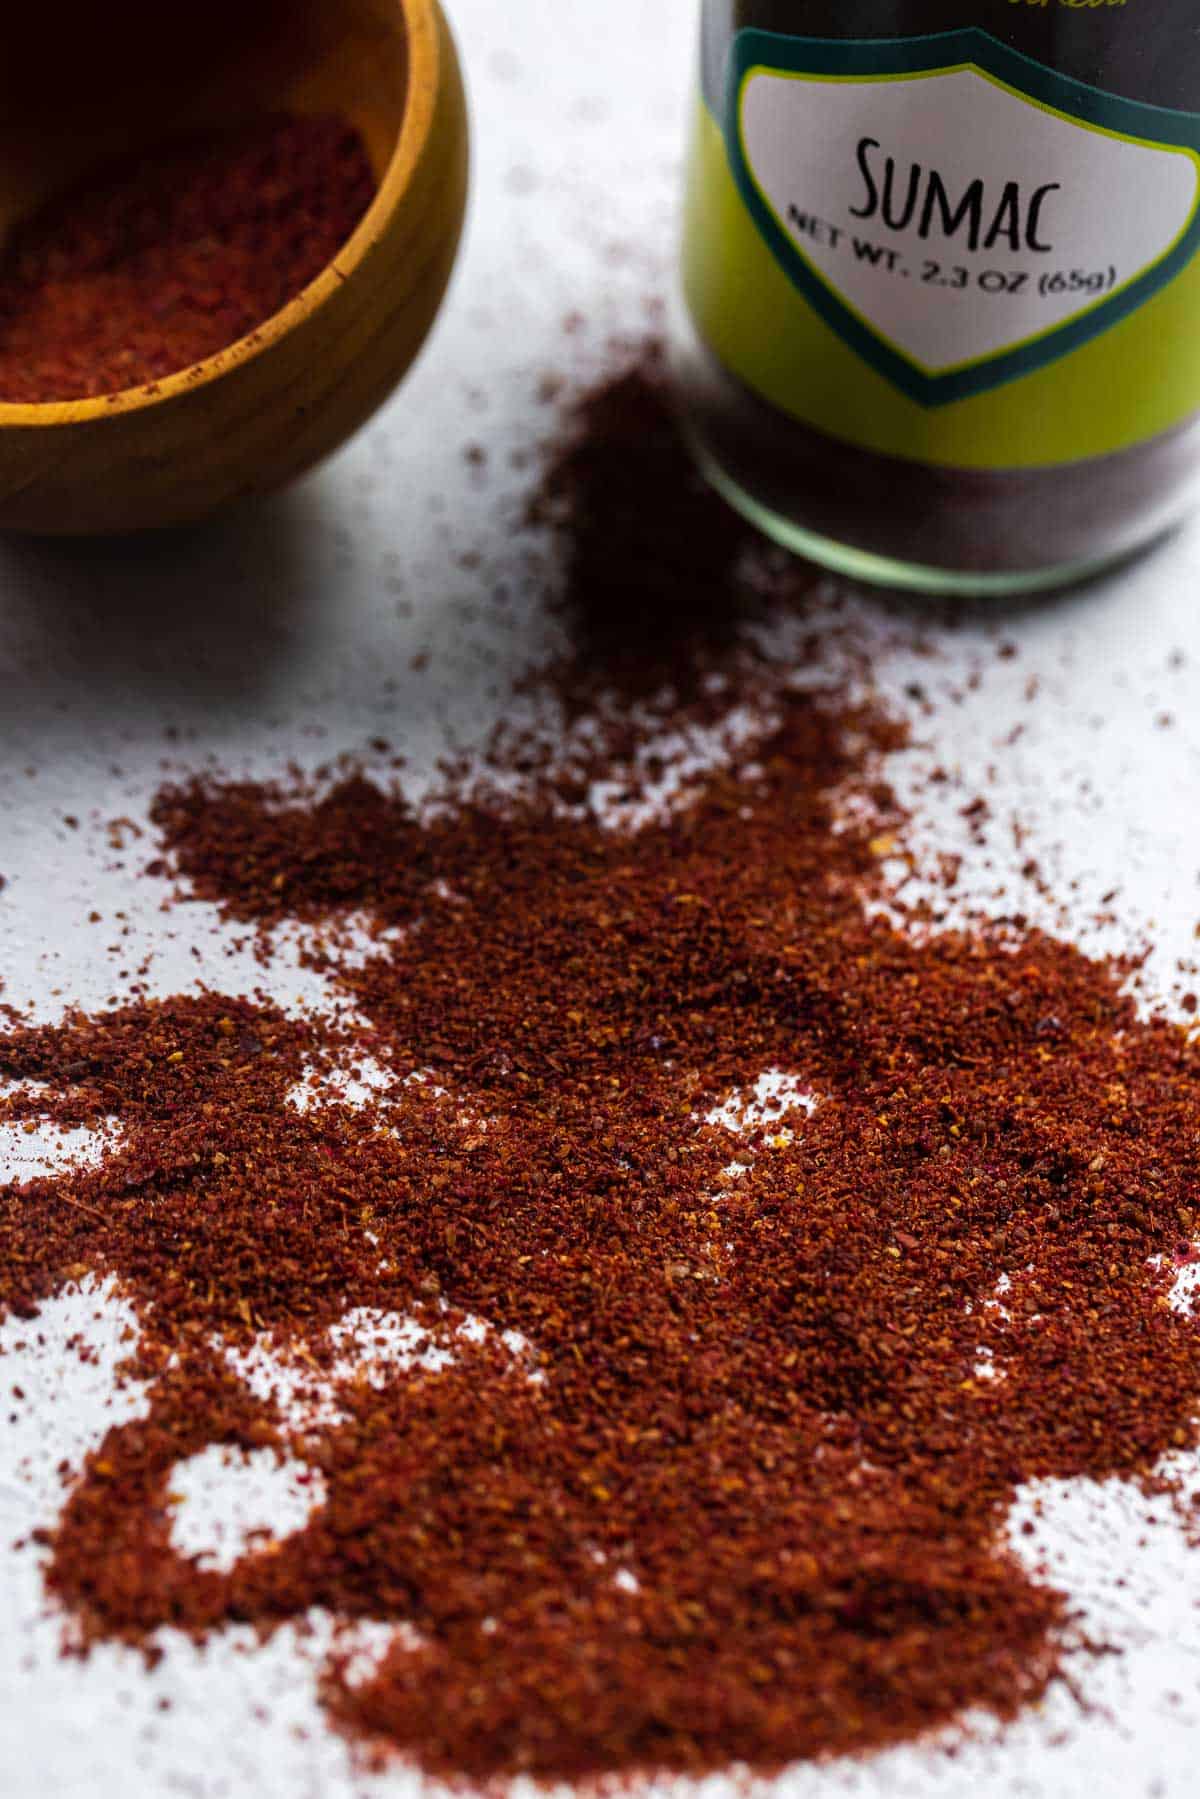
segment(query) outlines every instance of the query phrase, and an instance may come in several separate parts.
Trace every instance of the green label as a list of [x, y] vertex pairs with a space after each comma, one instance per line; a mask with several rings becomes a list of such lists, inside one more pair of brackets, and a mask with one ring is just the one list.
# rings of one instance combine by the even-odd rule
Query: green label
[[958, 466], [1036, 466], [1078, 459], [1137, 444], [1179, 422], [1200, 405], [1200, 116], [1119, 99], [1064, 77], [973, 29], [906, 39], [838, 42], [743, 30], [732, 47], [722, 120], [701, 109], [689, 197], [684, 281], [697, 325], [717, 355], [758, 392], [801, 419], [866, 448]]

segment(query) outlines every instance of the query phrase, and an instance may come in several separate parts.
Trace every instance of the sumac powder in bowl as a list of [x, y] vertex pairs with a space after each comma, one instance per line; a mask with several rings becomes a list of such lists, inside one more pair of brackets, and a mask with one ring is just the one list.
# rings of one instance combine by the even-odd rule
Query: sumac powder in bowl
[[32, 404], [93, 397], [157, 381], [213, 355], [261, 325], [319, 275], [349, 237], [373, 199], [375, 183], [365, 145], [356, 129], [337, 115], [300, 117], [282, 113], [221, 133], [196, 134], [105, 165], [17, 226], [0, 261], [0, 401]]
[[1140, 546], [1181, 517], [1198, 486], [1200, 393], [1200, 44], [1187, 0], [1154, 6], [949, 4], [945, 1], [704, 0], [701, 98], [693, 137], [677, 357], [692, 438], [704, 469], [727, 498], [784, 543], [833, 566], [891, 584], [968, 591], [1032, 589], [1076, 578]]
[[79, 3], [66, 19], [22, 18], [13, 55], [0, 70], [0, 530], [62, 535], [111, 534], [188, 524], [283, 487], [337, 449], [395, 392], [434, 325], [455, 259], [466, 201], [469, 128], [456, 50], [437, 0], [218, 0], [202, 18], [131, 0], [97, 18]]

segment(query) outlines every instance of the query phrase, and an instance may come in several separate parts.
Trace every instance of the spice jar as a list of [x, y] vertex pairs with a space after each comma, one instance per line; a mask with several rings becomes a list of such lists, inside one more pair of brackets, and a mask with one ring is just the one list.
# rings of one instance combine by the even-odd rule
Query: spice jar
[[673, 344], [688, 430], [704, 468], [725, 496], [777, 539], [819, 561], [872, 580], [952, 591], [1022, 590], [1063, 583], [1130, 552], [1178, 520], [1200, 489], [1200, 39], [1190, 0], [703, 0], [702, 85], [687, 191], [682, 303]]

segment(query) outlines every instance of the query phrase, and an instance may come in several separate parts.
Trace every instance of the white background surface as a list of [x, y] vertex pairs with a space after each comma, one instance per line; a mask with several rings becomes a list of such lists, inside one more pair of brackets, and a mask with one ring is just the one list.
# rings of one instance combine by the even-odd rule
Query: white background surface
[[[275, 772], [290, 756], [310, 764], [384, 734], [411, 757], [415, 778], [446, 741], [475, 742], [506, 703], [507, 680], [541, 641], [526, 557], [511, 523], [531, 474], [509, 464], [549, 423], [535, 396], [540, 376], [598, 356], [611, 329], [637, 328], [671, 258], [694, 21], [692, 0], [457, 0], [454, 15], [475, 106], [476, 166], [471, 228], [450, 304], [424, 359], [397, 400], [345, 455], [294, 493], [239, 522], [135, 547], [0, 544], [0, 951], [6, 999], [52, 1020], [68, 1001], [100, 1006], [150, 951], [156, 990], [262, 979], [250, 960], [228, 959], [207, 908], [160, 913], [161, 888], [139, 877], [153, 840], [107, 830], [108, 820], [143, 817], [164, 762]], [[972, 891], [1038, 909], [1017, 871], [1028, 855], [1040, 856], [1083, 930], [1103, 894], [1118, 889], [1107, 943], [1155, 942], [1152, 974], [1169, 997], [1200, 917], [1195, 793], [1200, 765], [1200, 532], [1191, 531], [1128, 573], [1067, 599], [970, 623], [927, 659], [889, 652], [881, 676], [890, 689], [918, 677], [937, 704], [894, 773], [902, 785], [940, 761], [993, 806], [990, 858], [969, 852]], [[228, 1636], [204, 1654], [174, 1642], [152, 1678], [136, 1656], [104, 1650], [84, 1664], [59, 1658], [62, 1624], [46, 1607], [35, 1553], [9, 1547], [62, 1503], [57, 1463], [79, 1458], [139, 1397], [111, 1398], [123, 1311], [110, 1295], [56, 1301], [36, 1323], [0, 1327], [0, 1796], [340, 1798], [362, 1790], [385, 1799], [417, 1789], [413, 1776], [360, 1777], [316, 1706], [313, 1661], [286, 1632], [262, 1651]], [[1075, 1669], [1091, 1709], [1059, 1690], [1042, 1712], [958, 1750], [908, 1749], [853, 1768], [801, 1769], [777, 1784], [795, 1799], [944, 1799], [969, 1792], [985, 1799], [1182, 1799], [1195, 1793], [1200, 1745], [1200, 1562], [1168, 1519], [1147, 1533], [1144, 1503], [1115, 1488], [1055, 1494], [1035, 1538], [1098, 1631], [1117, 1637], [1127, 1653]], [[224, 1554], [217, 1526], [294, 1519], [296, 1495], [250, 1463], [230, 1472], [192, 1464], [186, 1544]], [[964, 848], [961, 790], [937, 820], [916, 800], [926, 840], [939, 849]], [[311, 987], [283, 958], [267, 978], [281, 1002], [299, 1004]], [[82, 1325], [101, 1352], [93, 1368], [64, 1352], [65, 1339]], [[3, 1137], [0, 1157], [15, 1174], [36, 1145]], [[470, 442], [488, 450], [482, 475], [462, 457]], [[482, 568], [461, 568], [460, 553], [483, 546]], [[29, 1397], [7, 1421], [13, 1382]], [[572, 310], [587, 321], [572, 337], [563, 325]]]

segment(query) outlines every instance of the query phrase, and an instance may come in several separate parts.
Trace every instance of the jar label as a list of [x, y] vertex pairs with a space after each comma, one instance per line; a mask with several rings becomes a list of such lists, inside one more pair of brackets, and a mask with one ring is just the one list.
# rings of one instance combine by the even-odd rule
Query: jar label
[[[735, 39], [728, 74], [721, 151], [756, 252], [721, 276], [712, 259], [742, 257], [748, 238], [711, 184], [691, 195], [687, 270], [689, 296], [706, 337], [715, 306], [718, 337], [738, 339], [751, 330], [778, 340], [745, 356], [736, 345], [731, 365], [785, 409], [859, 443], [931, 460], [1012, 466], [1074, 459], [1141, 441], [1200, 406], [1200, 358], [1191, 347], [1200, 317], [1200, 116], [1121, 99], [1069, 79], [974, 28], [914, 38], [861, 41], [811, 39], [746, 29]], [[815, 366], [821, 330], [860, 371], [839, 395], [828, 371]], [[1115, 395], [1103, 368], [1127, 356], [1139, 357], [1140, 396], [1125, 379]], [[758, 280], [765, 254], [773, 269], [768, 291], [781, 303], [769, 320]], [[1023, 442], [1013, 441], [1013, 396], [1024, 414]], [[1156, 337], [1138, 330], [1162, 300]], [[883, 391], [890, 397], [876, 418], [866, 402]], [[1004, 428], [989, 432], [988, 396]], [[1096, 391], [1074, 375], [1084, 361]], [[1108, 396], [1116, 412], [1102, 422]]]

